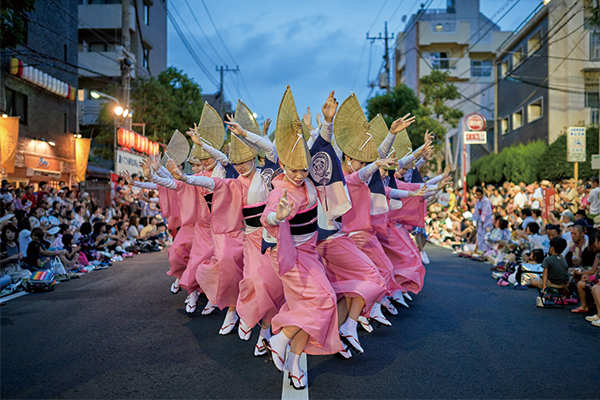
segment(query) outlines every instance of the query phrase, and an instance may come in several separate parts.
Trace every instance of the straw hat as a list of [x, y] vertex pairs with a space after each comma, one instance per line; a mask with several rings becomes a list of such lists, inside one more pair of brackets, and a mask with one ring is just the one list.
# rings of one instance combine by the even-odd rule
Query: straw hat
[[395, 151], [394, 157], [399, 158], [399, 159], [404, 157], [408, 154], [412, 152], [412, 143], [410, 139], [406, 130], [404, 130], [398, 133], [397, 133], [388, 157], [392, 157]]
[[306, 142], [303, 136], [302, 126], [294, 101], [290, 87], [287, 85], [278, 113], [275, 136], [276, 150], [280, 160], [285, 166], [294, 169], [309, 169], [311, 158]]
[[205, 154], [207, 154], [201, 147], [196, 145], [197, 144], [193, 144], [192, 147], [191, 151], [189, 152], [189, 156], [187, 160], [188, 163], [197, 165], [201, 164], [201, 160], [205, 158]]
[[[232, 133], [229, 154], [229, 159], [232, 164], [240, 164], [255, 158], [258, 152], [258, 147], [243, 137], [238, 136]], [[239, 99], [238, 102], [235, 113], [234, 120], [236, 122], [245, 130], [260, 136], [260, 128], [250, 109]]]
[[[198, 132], [201, 140], [210, 146], [218, 150], [219, 150], [223, 147], [225, 136], [225, 132], [224, 125], [221, 118], [215, 109], [206, 102], [205, 102], [200, 121], [198, 125]], [[200, 160], [211, 158], [211, 155], [198, 146], [194, 146], [190, 158]], [[191, 162], [189, 158], [187, 162]]]
[[302, 129], [304, 138], [307, 142], [310, 138], [311, 137], [310, 130], [306, 124], [305, 125], [304, 121], [301, 121], [302, 125]]
[[166, 165], [167, 159], [170, 158], [174, 161], [176, 165], [182, 164], [188, 157], [190, 150], [190, 146], [187, 138], [180, 131], [176, 130], [175, 131], [172, 136], [161, 160], [162, 166]]
[[352, 158], [364, 162], [373, 162], [379, 157], [377, 149], [378, 143], [381, 143], [387, 134], [388, 130], [384, 120], [380, 115], [376, 116], [369, 124], [356, 96], [353, 92], [341, 105], [338, 110], [335, 120], [334, 127], [334, 133], [336, 141], [341, 150], [347, 155]]

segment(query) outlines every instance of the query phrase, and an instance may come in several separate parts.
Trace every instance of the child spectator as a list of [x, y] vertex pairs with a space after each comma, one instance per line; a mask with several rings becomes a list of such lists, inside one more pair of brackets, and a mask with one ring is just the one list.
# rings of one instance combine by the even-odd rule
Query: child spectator
[[542, 279], [537, 279], [532, 282], [532, 286], [540, 288], [545, 291], [549, 283], [555, 286], [563, 285], [569, 283], [568, 267], [567, 263], [561, 255], [567, 245], [565, 240], [559, 237], [556, 237], [550, 241], [549, 246], [548, 257], [542, 262], [542, 268], [544, 269]]

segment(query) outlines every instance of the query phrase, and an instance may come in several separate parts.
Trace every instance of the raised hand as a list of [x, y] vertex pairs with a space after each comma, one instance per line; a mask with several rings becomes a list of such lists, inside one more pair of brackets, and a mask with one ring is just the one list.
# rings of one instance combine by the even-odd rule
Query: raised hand
[[314, 129], [312, 125], [312, 119], [309, 106], [308, 108], [307, 106], [307, 111], [302, 118], [302, 120], [307, 127], [312, 131]]
[[234, 133], [236, 136], [245, 137], [247, 132], [237, 123], [234, 120], [231, 115], [227, 115], [227, 117], [228, 121], [224, 121], [229, 127], [229, 128], [233, 134]]
[[423, 146], [419, 149], [415, 155], [415, 158], [419, 158], [424, 157], [424, 155], [429, 153], [433, 154], [434, 150], [433, 144], [432, 143], [430, 139], [428, 139]]
[[409, 197], [414, 197], [423, 196], [428, 193], [429, 189], [428, 189], [427, 185], [423, 185], [419, 190], [415, 191], [409, 192]]
[[160, 160], [157, 155], [150, 155], [148, 158], [149, 163], [150, 167], [156, 171], [157, 170], [160, 168]]
[[321, 118], [322, 120], [322, 115], [319, 113], [317, 113], [316, 118], [317, 124], [319, 129], [320, 129], [322, 125]]
[[182, 180], [183, 176], [183, 174], [179, 169], [172, 159], [169, 158], [167, 161], [166, 166], [165, 166], [167, 169], [175, 179]]
[[134, 180], [133, 179], [128, 171], [125, 171], [121, 173], [121, 178], [122, 176], [129, 185], [133, 185]]
[[147, 159], [145, 157], [140, 163], [140, 167], [142, 168], [144, 177], [147, 179], [151, 179], [152, 178], [152, 174], [150, 165]]
[[449, 175], [445, 175], [447, 176], [444, 176], [438, 185], [438, 189], [442, 189], [452, 182], [452, 177]]
[[263, 137], [268, 136], [268, 130], [270, 126], [271, 122], [271, 119], [269, 118], [267, 118], [263, 124], [262, 135]]
[[282, 221], [288, 217], [291, 213], [293, 209], [294, 205], [292, 201], [288, 200], [287, 195], [287, 189], [284, 189], [283, 194], [277, 206], [276, 211], [276, 218], [278, 221]]
[[451, 171], [452, 173], [452, 171], [454, 167], [452, 163], [448, 163], [445, 168], [443, 173], [446, 175], [448, 175]]
[[398, 165], [397, 160], [398, 159], [394, 157], [390, 157], [385, 159], [380, 159], [375, 162], [378, 167], [386, 167], [388, 168], [393, 166]]
[[332, 91], [329, 95], [325, 103], [322, 108], [322, 112], [323, 114], [324, 120], [330, 123], [332, 122], [336, 112], [337, 111], [338, 103], [335, 97], [334, 96], [334, 91]]
[[186, 133], [191, 139], [194, 144], [201, 146], [202, 144], [202, 142], [199, 136], [198, 129], [198, 127], [196, 123], [194, 123], [194, 128], [190, 128], [190, 130], [186, 131]]
[[398, 119], [393, 122], [390, 128], [390, 133], [394, 135], [409, 127], [411, 124], [415, 122], [416, 117], [412, 116], [411, 118], [410, 113], [409, 113], [405, 115], [405, 116]]

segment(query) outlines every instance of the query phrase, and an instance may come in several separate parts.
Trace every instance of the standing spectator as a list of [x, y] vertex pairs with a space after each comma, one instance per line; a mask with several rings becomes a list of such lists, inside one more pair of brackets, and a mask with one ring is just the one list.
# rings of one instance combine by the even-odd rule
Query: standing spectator
[[477, 227], [477, 248], [484, 252], [489, 250], [489, 246], [485, 243], [485, 235], [492, 229], [494, 218], [491, 203], [488, 198], [484, 196], [484, 191], [482, 187], [478, 186], [475, 190], [477, 200], [474, 211], [473, 220], [478, 222]]
[[592, 189], [589, 194], [588, 198], [589, 206], [589, 218], [593, 219], [599, 215], [600, 215], [600, 193], [599, 180], [598, 176], [592, 177], [591, 183]]
[[25, 205], [25, 207], [34, 208], [37, 206], [37, 201], [36, 197], [33, 193], [33, 186], [31, 185], [27, 185], [25, 189], [25, 194], [23, 198], [27, 202], [23, 205]]
[[40, 182], [38, 187], [39, 187], [37, 194], [37, 202], [38, 204], [45, 200], [50, 194], [47, 190], [47, 182], [43, 181], [41, 182]]
[[521, 209], [524, 207], [528, 200], [527, 196], [526, 194], [522, 192], [522, 190], [520, 186], [516, 186], [515, 185], [514, 190], [516, 193], [515, 197], [514, 195], [513, 203], [516, 208]]

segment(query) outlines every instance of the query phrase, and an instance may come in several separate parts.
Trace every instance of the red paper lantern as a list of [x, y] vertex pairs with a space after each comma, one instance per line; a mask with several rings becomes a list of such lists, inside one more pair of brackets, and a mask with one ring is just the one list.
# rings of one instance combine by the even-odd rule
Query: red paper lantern
[[117, 132], [117, 141], [120, 146], [125, 146], [124, 141], [125, 136], [123, 128], [119, 128]]

